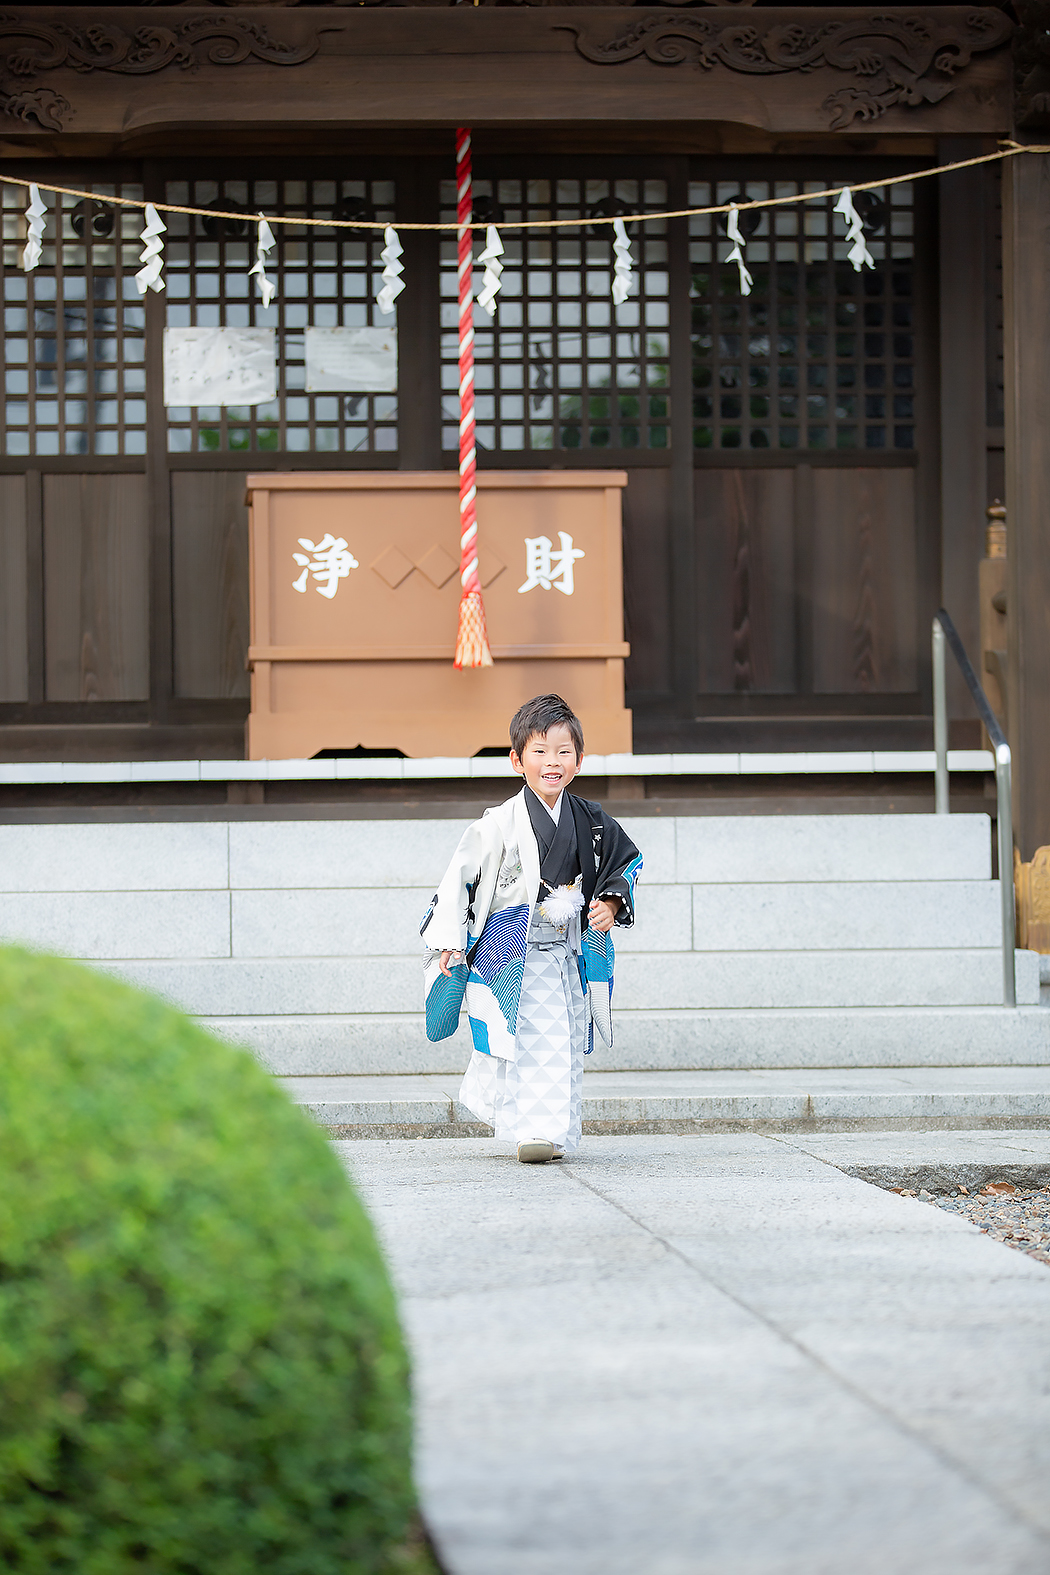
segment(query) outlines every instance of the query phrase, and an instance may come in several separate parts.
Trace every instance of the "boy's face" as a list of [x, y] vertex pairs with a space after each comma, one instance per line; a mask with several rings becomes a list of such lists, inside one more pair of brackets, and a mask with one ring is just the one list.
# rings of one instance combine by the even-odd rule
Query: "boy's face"
[[551, 726], [546, 735], [533, 734], [526, 744], [521, 758], [512, 748], [509, 755], [514, 771], [524, 776], [526, 782], [539, 797], [552, 807], [562, 791], [575, 777], [582, 763], [582, 754], [578, 760], [568, 724], [558, 723]]

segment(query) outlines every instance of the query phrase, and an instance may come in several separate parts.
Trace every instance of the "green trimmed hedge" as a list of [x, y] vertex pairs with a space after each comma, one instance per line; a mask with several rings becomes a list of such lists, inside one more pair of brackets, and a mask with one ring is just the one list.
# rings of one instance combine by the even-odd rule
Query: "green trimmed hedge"
[[414, 1531], [408, 1372], [391, 1289], [368, 1219], [322, 1133], [296, 1110], [249, 1055], [212, 1039], [171, 1008], [85, 967], [11, 948], [0, 949], [0, 1568], [8, 1575], [357, 1575], [433, 1568]]

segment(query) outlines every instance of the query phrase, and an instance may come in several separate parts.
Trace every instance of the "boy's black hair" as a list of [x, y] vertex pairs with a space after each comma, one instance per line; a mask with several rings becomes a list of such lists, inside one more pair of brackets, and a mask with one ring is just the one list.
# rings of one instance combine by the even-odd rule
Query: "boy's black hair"
[[520, 759], [529, 740], [536, 735], [545, 736], [551, 727], [560, 724], [568, 725], [578, 762], [584, 751], [584, 737], [580, 721], [565, 701], [557, 694], [543, 694], [535, 697], [521, 706], [512, 719], [509, 728], [511, 743], [514, 751]]

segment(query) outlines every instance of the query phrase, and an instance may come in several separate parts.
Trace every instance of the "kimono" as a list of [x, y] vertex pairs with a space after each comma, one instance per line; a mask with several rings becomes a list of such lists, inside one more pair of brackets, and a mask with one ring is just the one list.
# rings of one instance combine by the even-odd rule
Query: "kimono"
[[[618, 926], [634, 923], [634, 889], [643, 859], [622, 828], [597, 805], [563, 792], [557, 833], [544, 828], [545, 808], [530, 807], [526, 788], [467, 828], [422, 923], [421, 933], [429, 950], [424, 966], [427, 1036], [434, 1042], [454, 1033], [465, 1002], [474, 1049], [459, 1098], [502, 1138], [516, 1142], [542, 1137], [568, 1152], [578, 1145], [581, 1124], [583, 1056], [593, 1049], [595, 1027], [606, 1044], [612, 1045], [611, 1003], [614, 955], [611, 937], [588, 928], [587, 913], [591, 897], [619, 896]], [[542, 892], [541, 854], [554, 859], [559, 873], [573, 868], [580, 912], [569, 918]], [[445, 978], [438, 963], [443, 950], [462, 952], [466, 958]]]

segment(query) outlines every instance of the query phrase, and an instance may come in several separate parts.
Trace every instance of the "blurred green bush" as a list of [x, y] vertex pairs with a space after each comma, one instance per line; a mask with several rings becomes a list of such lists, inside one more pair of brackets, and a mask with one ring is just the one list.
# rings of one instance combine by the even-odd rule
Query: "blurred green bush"
[[258, 1575], [357, 1575], [433, 1568], [413, 1534], [408, 1371], [391, 1289], [369, 1222], [328, 1143], [247, 1054], [212, 1039], [170, 1007], [84, 967], [12, 948], [0, 949], [0, 1566], [7, 1575]]

